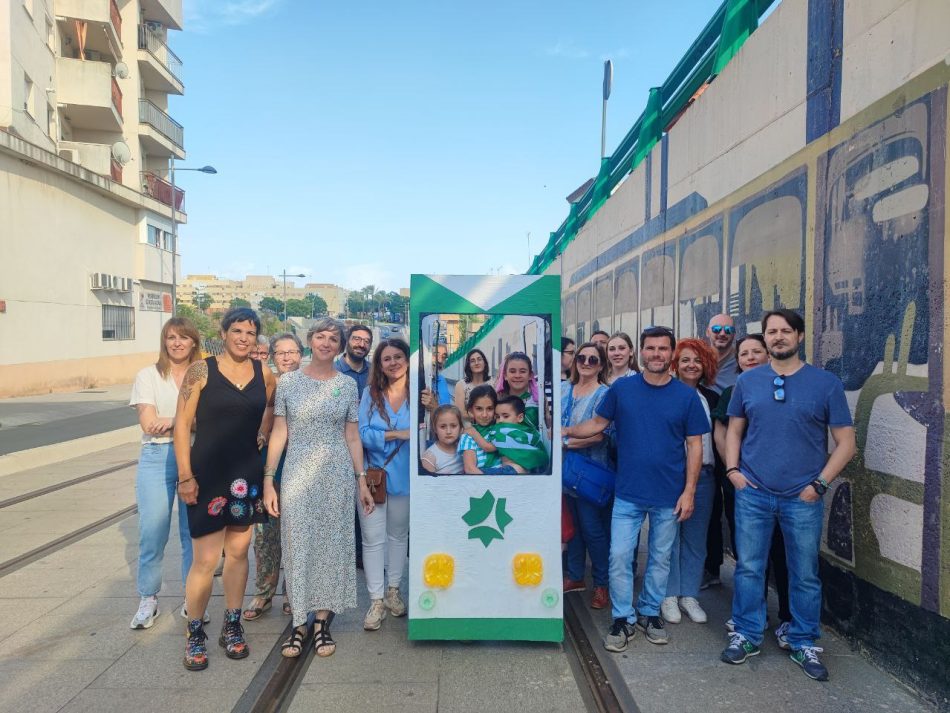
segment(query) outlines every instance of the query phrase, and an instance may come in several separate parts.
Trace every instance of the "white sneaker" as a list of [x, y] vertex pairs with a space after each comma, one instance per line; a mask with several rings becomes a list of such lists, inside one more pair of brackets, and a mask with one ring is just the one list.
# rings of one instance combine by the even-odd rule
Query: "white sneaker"
[[[183, 602], [180, 608], [180, 613], [182, 618], [189, 621], [189, 616], [186, 610], [186, 606], [184, 602]], [[210, 623], [211, 619], [209, 614], [206, 609], [202, 618], [203, 623], [206, 624]]]
[[130, 628], [134, 630], [145, 629], [151, 628], [155, 620], [160, 614], [157, 597], [152, 596], [142, 597], [137, 611], [130, 623]]
[[383, 600], [385, 606], [394, 617], [400, 617], [406, 615], [406, 606], [400, 595], [398, 587], [388, 587]]
[[382, 621], [386, 618], [387, 613], [386, 608], [382, 599], [374, 599], [364, 619], [364, 630], [371, 631], [379, 630]]
[[665, 597], [661, 604], [661, 614], [663, 619], [667, 622], [673, 624], [677, 624], [681, 622], [681, 615], [680, 610], [677, 604], [677, 597]]
[[703, 624], [707, 622], [707, 615], [695, 598], [691, 597], [682, 597], [679, 601], [679, 607], [693, 622]]
[[778, 628], [776, 628], [774, 632], [778, 646], [782, 649], [787, 650], [791, 650], [791, 646], [788, 641], [787, 638], [788, 631], [790, 627], [790, 622], [781, 622]]

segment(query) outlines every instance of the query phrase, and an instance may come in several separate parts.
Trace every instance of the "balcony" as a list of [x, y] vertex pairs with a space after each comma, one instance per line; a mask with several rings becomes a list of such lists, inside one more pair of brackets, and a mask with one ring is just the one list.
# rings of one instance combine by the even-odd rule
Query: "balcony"
[[122, 183], [122, 166], [111, 156], [111, 145], [87, 142], [67, 141], [60, 141], [58, 145], [58, 152], [60, 157], [81, 165], [88, 170], [101, 175], [111, 177], [114, 182]]
[[106, 62], [75, 59], [60, 57], [57, 60], [57, 99], [60, 104], [67, 105], [64, 112], [72, 127], [77, 129], [119, 132], [123, 129], [122, 106], [122, 91], [112, 75], [112, 65]]
[[181, 30], [183, 21], [182, 0], [141, 0], [140, 5], [142, 14], [147, 20], [151, 20], [159, 22], [170, 29]]
[[78, 58], [78, 41], [76, 21], [86, 22], [87, 26], [84, 49], [104, 55], [108, 55], [121, 60], [122, 52], [121, 30], [122, 20], [116, 0], [105, 2], [101, 0], [55, 0], [54, 9], [55, 13], [60, 20], [60, 34], [66, 45], [62, 54]]
[[176, 211], [183, 212], [184, 208], [184, 198], [185, 194], [183, 190], [177, 187], [173, 188], [171, 184], [153, 172], [147, 171], [142, 173], [142, 181], [143, 193], [171, 207], [173, 203], [173, 195], [174, 197], [174, 206]]
[[148, 155], [152, 156], [184, 158], [185, 154], [183, 146], [183, 127], [175, 121], [163, 110], [152, 102], [146, 99], [139, 99], [140, 138]]
[[182, 95], [184, 91], [182, 76], [182, 62], [165, 43], [160, 36], [142, 24], [138, 28], [138, 60], [145, 89]]

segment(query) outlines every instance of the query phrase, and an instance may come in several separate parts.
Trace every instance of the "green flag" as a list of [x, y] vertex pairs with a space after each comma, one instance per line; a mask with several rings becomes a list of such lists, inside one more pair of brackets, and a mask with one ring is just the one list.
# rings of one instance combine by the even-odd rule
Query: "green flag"
[[547, 466], [548, 461], [548, 455], [541, 437], [538, 431], [522, 423], [497, 423], [483, 436], [498, 449], [498, 453], [516, 463], [523, 468], [529, 471]]

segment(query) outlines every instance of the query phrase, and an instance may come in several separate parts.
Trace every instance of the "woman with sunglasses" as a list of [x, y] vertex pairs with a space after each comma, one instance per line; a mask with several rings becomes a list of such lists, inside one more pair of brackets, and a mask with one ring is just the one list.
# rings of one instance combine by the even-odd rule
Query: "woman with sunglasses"
[[[714, 473], [715, 457], [711, 432], [702, 436], [702, 465], [694, 497], [694, 511], [690, 518], [681, 522], [672, 550], [666, 596], [660, 605], [664, 621], [675, 624], [681, 621], [680, 609], [695, 623], [707, 623], [707, 615], [697, 601], [706, 557], [707, 532], [713, 504], [716, 483]], [[680, 381], [696, 390], [708, 418], [718, 403], [718, 395], [708, 387], [715, 382], [718, 364], [716, 354], [704, 341], [694, 338], [687, 338], [677, 341], [671, 371]]]
[[[767, 602], [769, 573], [773, 573], [779, 605], [778, 613], [779, 625], [774, 632], [778, 645], [785, 650], [790, 649], [787, 639], [787, 632], [792, 618], [790, 610], [787, 566], [784, 539], [780, 528], [776, 527], [773, 532], [765, 581]], [[750, 334], [736, 341], [737, 374], [768, 363], [769, 357], [764, 338], [761, 334]], [[713, 413], [715, 445], [721, 457], [725, 455], [725, 438], [729, 419], [727, 412], [734, 388], [730, 386], [721, 393], [718, 405]], [[736, 553], [735, 538], [735, 489], [730, 480], [726, 478], [722, 482], [723, 494], [723, 506], [729, 526], [732, 539], [732, 551]], [[726, 622], [726, 628], [732, 631], [732, 618]]]
[[[601, 507], [580, 497], [565, 497], [568, 510], [576, 528], [575, 536], [567, 542], [564, 592], [583, 591], [586, 587], [584, 580], [587, 554], [590, 556], [592, 579], [594, 585], [591, 608], [600, 609], [608, 607], [609, 545], [611, 502]], [[562, 382], [562, 426], [573, 426], [590, 419], [608, 390], [605, 381], [607, 362], [603, 349], [591, 341], [579, 346], [572, 365], [570, 381]], [[564, 437], [563, 448], [575, 451], [612, 469], [613, 465], [608, 446], [608, 439], [604, 432], [588, 438]]]
[[637, 372], [636, 353], [631, 337], [623, 332], [617, 332], [609, 338], [606, 347], [607, 362], [606, 384], [612, 385], [616, 380]]

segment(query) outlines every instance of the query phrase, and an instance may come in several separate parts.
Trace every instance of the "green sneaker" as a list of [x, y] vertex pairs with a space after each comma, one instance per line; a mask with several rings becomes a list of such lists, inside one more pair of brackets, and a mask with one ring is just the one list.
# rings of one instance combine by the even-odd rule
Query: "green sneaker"
[[800, 666], [808, 677], [814, 680], [821, 681], [827, 681], [829, 677], [828, 670], [819, 660], [817, 654], [823, 651], [821, 647], [804, 647], [794, 650], [790, 655], [791, 660]]
[[756, 645], [749, 641], [741, 634], [737, 632], [734, 632], [729, 635], [729, 644], [722, 652], [720, 658], [723, 662], [736, 665], [744, 663], [747, 658], [760, 654], [760, 648]]

